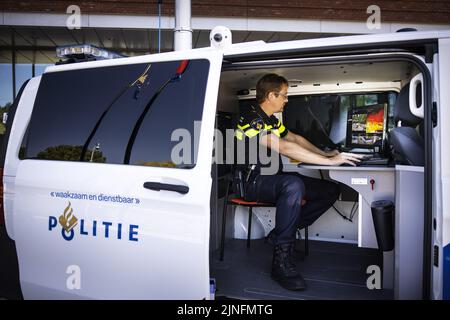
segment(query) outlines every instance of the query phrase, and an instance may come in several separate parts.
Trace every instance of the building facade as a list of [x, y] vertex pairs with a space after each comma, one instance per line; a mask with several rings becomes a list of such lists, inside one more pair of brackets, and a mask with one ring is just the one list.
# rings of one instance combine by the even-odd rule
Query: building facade
[[[5, 112], [25, 80], [44, 71], [45, 67], [58, 61], [54, 50], [59, 46], [88, 43], [127, 55], [139, 55], [173, 50], [175, 19], [175, 1], [141, 0], [52, 1], [44, 0], [0, 0], [0, 103], [1, 113]], [[248, 1], [236, 0], [223, 0], [219, 2], [208, 0], [191, 0], [191, 12], [192, 46], [196, 48], [209, 46], [209, 31], [219, 24], [232, 29], [233, 43], [261, 40], [270, 42], [358, 34], [395, 32], [400, 29], [409, 28], [420, 30], [445, 29], [450, 28], [450, 0], [423, 0], [419, 1], [397, 0], [291, 0], [280, 3], [267, 0]]]

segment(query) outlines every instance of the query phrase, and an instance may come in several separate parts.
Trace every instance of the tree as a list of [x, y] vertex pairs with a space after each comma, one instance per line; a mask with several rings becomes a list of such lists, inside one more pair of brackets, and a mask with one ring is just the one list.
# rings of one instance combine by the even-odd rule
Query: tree
[[[83, 146], [62, 145], [58, 145], [60, 146], [50, 147], [42, 151], [37, 154], [37, 159], [52, 160], [79, 161], [81, 153]], [[103, 157], [101, 151], [95, 150], [93, 157], [92, 162], [101, 163], [106, 163], [106, 157]], [[83, 160], [84, 161], [89, 162], [91, 157], [92, 151], [88, 149]]]

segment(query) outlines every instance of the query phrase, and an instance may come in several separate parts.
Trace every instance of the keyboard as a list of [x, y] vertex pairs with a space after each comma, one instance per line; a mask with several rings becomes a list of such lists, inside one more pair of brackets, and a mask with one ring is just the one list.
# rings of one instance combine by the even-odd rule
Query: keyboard
[[379, 158], [374, 157], [367, 159], [363, 160], [359, 163], [358, 164], [359, 166], [364, 165], [386, 165], [389, 163], [389, 159], [387, 158]]
[[[367, 158], [363, 158], [360, 162], [355, 162], [355, 165], [358, 166], [385, 166], [389, 164], [389, 160], [388, 158], [368, 157]], [[340, 166], [352, 166], [352, 165], [345, 163]]]

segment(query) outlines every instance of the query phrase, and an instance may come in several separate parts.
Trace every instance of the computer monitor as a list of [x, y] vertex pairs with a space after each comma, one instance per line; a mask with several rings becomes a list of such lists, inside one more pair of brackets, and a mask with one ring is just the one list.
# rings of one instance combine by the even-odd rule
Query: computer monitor
[[374, 151], [379, 152], [383, 150], [386, 130], [386, 118], [387, 104], [377, 104], [361, 107], [352, 108], [348, 109], [346, 148], [357, 148], [374, 149]]
[[345, 144], [347, 119], [347, 112], [349, 105], [349, 97], [343, 98], [336, 94], [322, 94], [320, 95], [307, 95], [289, 96], [289, 101], [284, 108], [283, 115], [283, 123], [288, 130], [305, 138], [310, 142], [321, 149], [328, 148], [332, 149]]

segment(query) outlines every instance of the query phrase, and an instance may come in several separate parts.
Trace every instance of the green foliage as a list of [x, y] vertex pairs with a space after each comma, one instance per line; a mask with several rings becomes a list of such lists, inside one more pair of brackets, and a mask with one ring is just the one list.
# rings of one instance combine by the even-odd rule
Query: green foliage
[[159, 167], [176, 168], [177, 166], [177, 165], [171, 161], [159, 162], [154, 161], [148, 162], [139, 161], [135, 164], [139, 165], [155, 167]]
[[12, 104], [9, 102], [4, 105], [6, 106], [1, 107], [0, 105], [0, 135], [3, 135], [5, 133], [6, 129], [5, 123], [4, 125], [3, 122], [2, 123], [4, 113], [6, 113], [10, 110], [9, 109]]
[[[50, 147], [38, 153], [37, 156], [38, 159], [49, 160], [58, 160], [75, 161], [79, 161], [81, 154], [82, 150], [82, 146], [62, 145], [58, 145], [60, 146]], [[94, 153], [92, 162], [101, 163], [105, 163], [107, 158], [102, 156], [102, 152], [96, 150]], [[89, 162], [91, 157], [92, 151], [88, 149], [83, 160]]]

